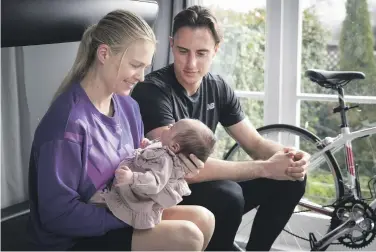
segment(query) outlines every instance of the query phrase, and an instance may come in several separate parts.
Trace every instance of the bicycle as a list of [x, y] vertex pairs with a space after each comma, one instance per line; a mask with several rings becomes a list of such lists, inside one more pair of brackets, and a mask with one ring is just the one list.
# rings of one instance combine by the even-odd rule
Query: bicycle
[[[376, 174], [369, 180], [368, 186], [371, 197], [367, 199], [362, 196], [357, 168], [354, 161], [354, 155], [352, 147], [352, 141], [376, 134], [376, 126], [351, 132], [346, 113], [357, 106], [347, 106], [345, 101], [344, 86], [355, 79], [364, 79], [365, 75], [361, 72], [349, 71], [329, 71], [314, 69], [305, 71], [305, 76], [322, 87], [337, 90], [339, 105], [333, 109], [333, 113], [339, 113], [341, 118], [341, 133], [334, 137], [326, 137], [322, 139], [306, 129], [292, 125], [280, 124], [268, 125], [257, 129], [262, 136], [271, 133], [277, 134], [271, 139], [290, 145], [307, 147], [308, 145], [302, 145], [301, 140], [308, 140], [311, 152], [310, 164], [308, 169], [307, 184], [312, 170], [313, 177], [332, 177], [334, 186], [333, 201], [329, 204], [320, 204], [313, 202], [315, 195], [306, 196], [307, 192], [298, 205], [299, 210], [293, 213], [301, 215], [306, 212], [314, 212], [322, 217], [314, 220], [325, 219], [331, 223], [325, 235], [318, 239], [314, 233], [310, 232], [307, 238], [301, 236], [301, 232], [297, 234], [285, 229], [283, 230], [295, 237], [308, 241], [312, 251], [324, 251], [332, 244], [341, 244], [350, 248], [362, 248], [370, 244], [376, 236], [376, 200], [375, 196]], [[237, 143], [223, 156], [225, 160], [243, 159], [247, 155]], [[346, 171], [342, 172], [335, 156], [343, 147]], [[295, 134], [295, 137], [289, 140], [282, 136], [283, 132]], [[238, 235], [247, 224], [242, 224], [238, 231]], [[324, 169], [316, 169], [324, 164]], [[235, 242], [236, 246], [241, 246], [240, 242]], [[348, 181], [344, 181], [347, 176]], [[321, 183], [315, 181], [311, 183]], [[335, 239], [339, 242], [334, 243]]]

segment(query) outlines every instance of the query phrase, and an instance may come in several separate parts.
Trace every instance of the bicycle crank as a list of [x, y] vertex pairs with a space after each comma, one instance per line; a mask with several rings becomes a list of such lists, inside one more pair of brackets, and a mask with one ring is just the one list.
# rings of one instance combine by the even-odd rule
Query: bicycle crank
[[326, 247], [331, 244], [331, 242], [337, 239], [339, 243], [349, 248], [356, 249], [363, 248], [370, 244], [376, 238], [376, 215], [366, 202], [360, 200], [350, 199], [346, 199], [336, 205], [332, 215], [329, 231], [322, 239], [318, 241], [313, 233], [309, 233], [309, 239], [312, 251], [325, 250]]
[[330, 228], [331, 231], [324, 236], [320, 241], [317, 241], [314, 234], [310, 234], [310, 242], [312, 250], [319, 250], [330, 244], [333, 240], [338, 239], [339, 243], [352, 249], [357, 248], [357, 249], [365, 247], [373, 241], [376, 236], [376, 230], [375, 226], [376, 222], [376, 215], [366, 202], [360, 200], [350, 199], [346, 199], [335, 206], [332, 216]]

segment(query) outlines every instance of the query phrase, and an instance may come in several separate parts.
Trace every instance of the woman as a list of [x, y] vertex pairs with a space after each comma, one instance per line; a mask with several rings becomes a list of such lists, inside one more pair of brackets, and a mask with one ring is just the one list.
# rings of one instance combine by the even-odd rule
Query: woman
[[[31, 218], [29, 222], [28, 229], [32, 244], [39, 250], [204, 250], [214, 230], [214, 215], [206, 209], [196, 206], [176, 206], [166, 210], [163, 215], [163, 221], [154, 228], [144, 231], [134, 230], [128, 225], [116, 218], [104, 208], [87, 203], [96, 190], [103, 189], [112, 179], [116, 168], [120, 161], [127, 157], [134, 148], [138, 148], [143, 138], [143, 127], [137, 103], [128, 95], [133, 85], [143, 80], [145, 68], [151, 64], [156, 44], [156, 40], [152, 30], [145, 21], [130, 12], [117, 10], [108, 14], [97, 24], [87, 29], [81, 41], [76, 59], [71, 70], [59, 88], [48, 111], [41, 121], [35, 133], [31, 154], [29, 177]], [[195, 164], [202, 167], [203, 163], [193, 156]], [[183, 159], [190, 165], [189, 160]]]

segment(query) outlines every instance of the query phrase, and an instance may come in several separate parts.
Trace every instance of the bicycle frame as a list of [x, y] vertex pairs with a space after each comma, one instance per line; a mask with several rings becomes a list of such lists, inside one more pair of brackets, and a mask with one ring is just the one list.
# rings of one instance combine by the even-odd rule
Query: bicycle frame
[[[322, 141], [317, 143], [317, 145], [322, 147], [321, 150], [312, 154], [309, 161], [310, 163], [310, 169], [320, 165], [322, 161], [325, 161], [325, 152], [330, 151], [334, 153], [342, 147], [345, 146], [345, 154], [347, 171], [350, 175], [350, 187], [351, 191], [356, 199], [358, 199], [359, 192], [356, 186], [357, 175], [356, 170], [352, 148], [351, 142], [356, 139], [376, 134], [376, 127], [369, 128], [352, 132], [351, 133], [349, 127], [343, 127], [341, 130], [341, 134], [334, 138], [328, 137], [324, 138]], [[299, 205], [307, 208], [319, 213], [329, 216], [331, 216], [333, 209], [324, 207], [318, 204], [308, 201], [300, 201]], [[376, 199], [370, 204], [371, 209], [376, 209]]]
[[[352, 132], [350, 130], [347, 119], [346, 113], [350, 108], [345, 105], [344, 95], [344, 91], [342, 87], [338, 87], [337, 91], [338, 91], [339, 106], [332, 111], [341, 113], [341, 132], [336, 138], [327, 137], [317, 143], [321, 150], [313, 154], [310, 159], [311, 166], [314, 167], [323, 160], [324, 153], [328, 151], [334, 153], [342, 147], [345, 146], [345, 155], [347, 172], [350, 178], [350, 185], [345, 185], [350, 187], [350, 191], [355, 199], [359, 199], [360, 195], [360, 191], [357, 174], [352, 146], [352, 141], [356, 139], [376, 134], [376, 127], [369, 128]], [[335, 239], [345, 234], [355, 226], [358, 222], [363, 220], [363, 218], [358, 218], [352, 217], [342, 224], [322, 237], [318, 242], [312, 233], [310, 237], [311, 248], [320, 249], [331, 243]], [[301, 202], [300, 205], [319, 213], [331, 216], [333, 209], [320, 206], [311, 202]], [[376, 208], [376, 198], [369, 205], [374, 211]]]
[[[376, 127], [373, 127], [361, 130], [350, 132], [350, 130], [347, 118], [346, 112], [353, 107], [347, 107], [345, 102], [344, 95], [344, 90], [341, 86], [337, 88], [339, 105], [338, 107], [334, 108], [333, 113], [339, 112], [341, 117], [341, 133], [335, 139], [328, 137], [322, 141], [321, 146], [325, 146], [322, 150], [315, 154], [311, 158], [313, 163], [318, 156], [329, 150], [333, 151], [333, 149], [340, 147], [345, 146], [345, 151], [346, 165], [347, 171], [350, 176], [350, 189], [355, 199], [359, 199], [360, 193], [357, 187], [357, 174], [354, 160], [354, 156], [352, 148], [352, 140], [356, 139], [371, 135], [376, 134]], [[376, 200], [370, 205], [376, 207]]]
[[[319, 151], [313, 154], [310, 159], [310, 163], [314, 168], [317, 164], [321, 162], [321, 158], [326, 151], [332, 151], [338, 149], [343, 146], [345, 146], [345, 153], [347, 170], [351, 177], [351, 181], [350, 188], [353, 193], [355, 198], [358, 199], [358, 193], [356, 187], [356, 169], [354, 161], [354, 157], [351, 142], [356, 139], [376, 134], [376, 127], [369, 128], [352, 132], [351, 133], [349, 127], [345, 127], [341, 129], [341, 134], [334, 138], [327, 137], [317, 144], [326, 146]], [[376, 198], [372, 205], [376, 207]]]

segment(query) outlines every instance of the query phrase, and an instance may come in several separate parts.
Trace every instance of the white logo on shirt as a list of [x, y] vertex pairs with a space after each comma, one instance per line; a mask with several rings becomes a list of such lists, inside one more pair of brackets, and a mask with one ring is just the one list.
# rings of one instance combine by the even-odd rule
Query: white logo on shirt
[[211, 110], [215, 108], [215, 103], [209, 103], [211, 104], [207, 104], [207, 110]]

